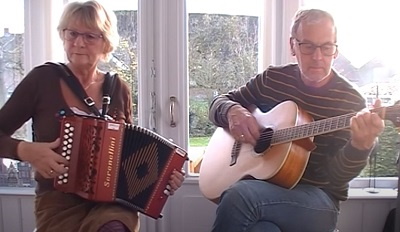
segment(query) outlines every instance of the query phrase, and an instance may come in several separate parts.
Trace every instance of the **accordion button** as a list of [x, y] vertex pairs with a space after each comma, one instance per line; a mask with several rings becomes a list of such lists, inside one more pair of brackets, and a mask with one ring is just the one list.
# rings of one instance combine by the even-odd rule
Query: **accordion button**
[[57, 182], [59, 185], [63, 184], [63, 181], [59, 181]]
[[68, 156], [64, 157], [68, 160], [70, 160], [70, 156]]

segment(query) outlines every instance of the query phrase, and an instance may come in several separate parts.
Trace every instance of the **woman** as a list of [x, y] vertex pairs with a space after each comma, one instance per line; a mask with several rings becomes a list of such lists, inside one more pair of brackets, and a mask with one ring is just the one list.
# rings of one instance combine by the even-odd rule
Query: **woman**
[[[0, 110], [0, 156], [28, 162], [34, 167], [37, 184], [35, 204], [37, 231], [80, 231], [84, 232], [111, 231], [139, 231], [138, 213], [116, 204], [108, 203], [96, 203], [81, 198], [74, 194], [68, 194], [55, 190], [53, 186], [53, 179], [67, 172], [68, 161], [54, 151], [60, 145], [59, 134], [60, 123], [55, 116], [62, 108], [69, 112], [84, 112], [88, 114], [91, 112], [71, 90], [61, 77], [60, 72], [54, 67], [47, 64], [33, 68], [17, 87], [10, 98]], [[61, 17], [58, 29], [68, 61], [67, 66], [77, 78], [89, 97], [94, 100], [96, 108], [101, 109], [102, 88], [105, 77], [105, 73], [99, 70], [97, 66], [99, 61], [107, 59], [118, 43], [116, 16], [94, 0], [86, 2], [73, 2], [67, 5]], [[107, 114], [117, 121], [132, 123], [131, 100], [131, 93], [126, 84], [120, 79], [116, 78], [111, 102]], [[32, 119], [35, 142], [21, 141], [10, 136], [29, 119]], [[184, 179], [183, 175], [175, 170], [170, 179], [171, 194], [180, 187]]]

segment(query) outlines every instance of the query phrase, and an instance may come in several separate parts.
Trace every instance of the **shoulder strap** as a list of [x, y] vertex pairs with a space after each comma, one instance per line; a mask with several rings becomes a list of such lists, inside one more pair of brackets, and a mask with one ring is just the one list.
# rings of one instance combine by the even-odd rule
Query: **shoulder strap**
[[101, 116], [99, 110], [95, 107], [95, 103], [93, 99], [87, 95], [86, 91], [83, 88], [79, 81], [74, 75], [70, 69], [63, 63], [59, 63], [47, 62], [44, 64], [56, 66], [60, 72], [62, 72], [61, 76], [63, 79], [68, 85], [72, 91], [76, 94], [78, 98], [80, 98], [89, 109], [97, 116]]
[[111, 102], [111, 98], [114, 91], [115, 85], [115, 81], [117, 74], [115, 74], [111, 75], [108, 71], [105, 76], [105, 78], [103, 86], [102, 108], [102, 115], [104, 118], [108, 110], [108, 106], [109, 106]]

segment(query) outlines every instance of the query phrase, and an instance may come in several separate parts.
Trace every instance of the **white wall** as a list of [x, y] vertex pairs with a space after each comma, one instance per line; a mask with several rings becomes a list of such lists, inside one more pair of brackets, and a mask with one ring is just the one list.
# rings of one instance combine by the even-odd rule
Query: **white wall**
[[[141, 221], [141, 232], [209, 232], [214, 219], [216, 205], [202, 197], [198, 187], [197, 183], [189, 179], [186, 181], [182, 191], [178, 191], [174, 196], [169, 199], [163, 219], [159, 219], [156, 224], [153, 219], [142, 216]], [[370, 194], [360, 189], [361, 190], [354, 190], [353, 195], [350, 200], [342, 203], [338, 226], [340, 232], [378, 232], [382, 231], [386, 217], [390, 209], [394, 208], [396, 204], [395, 191], [391, 190], [383, 190], [378, 194]], [[33, 215], [34, 204], [33, 189], [18, 189], [18, 194], [13, 194], [17, 189], [10, 189], [2, 188], [0, 191], [0, 232], [29, 232], [33, 231], [34, 225], [34, 213]], [[173, 219], [170, 223], [163, 223], [163, 220], [170, 220]]]

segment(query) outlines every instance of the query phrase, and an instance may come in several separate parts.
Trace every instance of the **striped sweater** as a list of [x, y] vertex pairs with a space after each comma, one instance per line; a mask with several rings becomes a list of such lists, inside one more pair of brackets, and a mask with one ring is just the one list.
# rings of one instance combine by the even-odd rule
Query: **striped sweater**
[[[237, 89], [216, 97], [210, 106], [209, 118], [215, 125], [226, 128], [228, 127], [227, 111], [235, 104], [240, 104], [245, 107], [255, 105], [264, 112], [266, 112], [285, 100], [290, 100], [296, 103], [299, 107], [307, 112], [314, 120], [318, 120], [360, 111], [366, 107], [364, 99], [354, 86], [343, 77], [339, 75], [334, 71], [334, 77], [325, 85], [319, 88], [315, 88], [304, 85], [300, 78], [300, 71], [297, 64], [288, 64], [290, 65], [270, 67], [262, 73], [252, 78], [244, 85]], [[338, 200], [345, 201], [348, 196], [348, 191], [349, 181], [358, 176], [362, 169], [366, 166], [370, 150], [365, 151], [361, 151], [351, 146], [350, 141], [350, 129], [343, 129], [341, 130], [316, 136], [315, 135], [314, 142], [317, 147], [311, 153], [310, 158], [303, 176], [299, 183], [313, 185], [319, 187]]]

